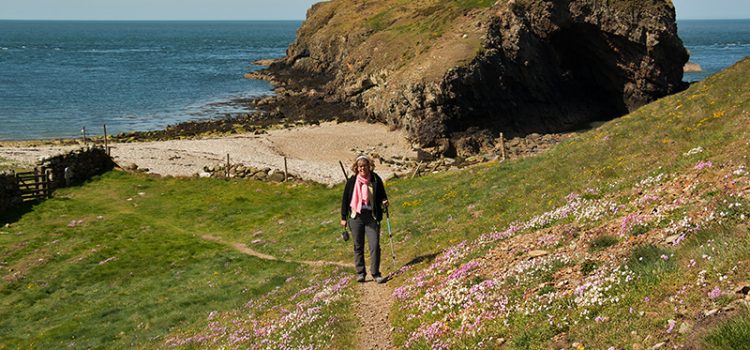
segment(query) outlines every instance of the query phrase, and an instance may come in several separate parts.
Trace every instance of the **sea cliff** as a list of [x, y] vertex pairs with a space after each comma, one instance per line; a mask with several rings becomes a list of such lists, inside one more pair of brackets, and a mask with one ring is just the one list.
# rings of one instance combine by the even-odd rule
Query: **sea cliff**
[[334, 0], [313, 5], [283, 60], [273, 63], [264, 71], [282, 90], [282, 96], [295, 97], [297, 105], [319, 108], [321, 104], [338, 106], [327, 112], [340, 114], [343, 119], [368, 119], [386, 123], [394, 128], [403, 128], [414, 143], [436, 153], [471, 153], [490, 146], [499, 132], [511, 135], [567, 131], [595, 121], [618, 117], [656, 99], [683, 90], [682, 73], [689, 56], [677, 34], [674, 7], [670, 1], [535, 0], [497, 1], [380, 1]]

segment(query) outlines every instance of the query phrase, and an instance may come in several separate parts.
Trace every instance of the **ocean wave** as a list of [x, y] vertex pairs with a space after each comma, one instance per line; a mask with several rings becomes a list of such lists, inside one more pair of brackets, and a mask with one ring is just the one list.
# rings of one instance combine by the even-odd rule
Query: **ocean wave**
[[117, 53], [117, 54], [122, 53], [127, 53], [150, 52], [158, 52], [163, 50], [159, 48], [120, 48], [118, 49], [90, 49], [82, 50], [82, 52], [93, 53], [100, 53], [104, 54]]
[[746, 48], [750, 47], [750, 43], [744, 43], [740, 42], [732, 43], [727, 43], [723, 42], [725, 43], [715, 43], [711, 45], [709, 47], [722, 49], [731, 48]]

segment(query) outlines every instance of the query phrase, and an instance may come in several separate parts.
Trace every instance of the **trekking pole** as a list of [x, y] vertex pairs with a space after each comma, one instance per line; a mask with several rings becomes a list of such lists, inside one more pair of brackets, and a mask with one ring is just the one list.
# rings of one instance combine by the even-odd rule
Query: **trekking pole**
[[392, 260], [394, 269], [394, 273], [396, 269], [396, 259], [394, 250], [393, 246], [392, 233], [390, 223], [389, 213], [388, 206], [387, 207], [386, 205], [385, 210], [387, 221], [387, 225], [388, 231], [391, 250], [392, 256]]
[[342, 162], [340, 161], [339, 160], [339, 164], [341, 168], [343, 174], [345, 178], [345, 182], [349, 181], [348, 180], [348, 175], [344, 167]]

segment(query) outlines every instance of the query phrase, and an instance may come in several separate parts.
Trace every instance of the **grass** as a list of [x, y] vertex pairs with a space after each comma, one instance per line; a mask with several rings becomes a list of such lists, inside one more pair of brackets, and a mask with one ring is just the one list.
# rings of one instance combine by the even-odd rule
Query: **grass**
[[[429, 190], [403, 189], [407, 182], [391, 185], [407, 205], [400, 213], [406, 217], [421, 211], [433, 213], [433, 218], [423, 217], [407, 225], [416, 233], [421, 230], [430, 232], [411, 237], [414, 246], [424, 246], [430, 238], [449, 247], [451, 241], [476, 238], [471, 233], [501, 231], [513, 222], [520, 222], [564, 204], [567, 193], [597, 193], [584, 199], [596, 200], [629, 190], [646, 179], [693, 170], [700, 160], [711, 159], [714, 164], [730, 163], [734, 166], [748, 166], [747, 149], [750, 85], [747, 73], [750, 68], [750, 60], [745, 60], [726, 71], [694, 86], [686, 92], [663, 99], [562, 145], [544, 155], [531, 159], [472, 169], [452, 178], [452, 183], [442, 183], [444, 175], [432, 176], [429, 181], [437, 188], [456, 189], [444, 194], [448, 200]], [[564, 318], [572, 323], [548, 324], [547, 316], [512, 316], [506, 324], [486, 326], [482, 338], [453, 339], [463, 344], [479, 344], [479, 339], [494, 335], [510, 339], [511, 348], [548, 348], [553, 337], [568, 342], [584, 340], [586, 347], [601, 348], [627, 346], [643, 341], [646, 335], [664, 335], [672, 309], [688, 305], [687, 315], [707, 306], [706, 294], [711, 284], [718, 283], [715, 276], [732, 275], [731, 270], [747, 270], [748, 256], [741, 248], [747, 246], [747, 238], [735, 235], [735, 225], [748, 215], [745, 204], [731, 205], [741, 199], [721, 199], [714, 188], [699, 187], [695, 191], [706, 191], [705, 200], [715, 204], [725, 201], [723, 206], [717, 205], [716, 213], [722, 213], [726, 224], [701, 229], [677, 251], [659, 245], [647, 244], [636, 246], [626, 266], [632, 271], [636, 279], [604, 296], [625, 298], [614, 305], [587, 309], [585, 314], [546, 311], [558, 320]], [[658, 229], [668, 227], [706, 204], [702, 201], [665, 215]], [[405, 327], [405, 333], [398, 338], [398, 344], [404, 344], [414, 326], [440, 319], [438, 314], [419, 321], [398, 320], [396, 325]], [[695, 260], [710, 276], [706, 287], [682, 291], [683, 287], [696, 285], [699, 269], [686, 268]], [[531, 282], [509, 292], [510, 304], [521, 303], [525, 292], [539, 285]], [[599, 250], [617, 242], [611, 238], [593, 241], [591, 254], [600, 254]], [[580, 269], [593, 278], [605, 272], [584, 260]], [[641, 241], [650, 234], [647, 229], [635, 229], [627, 240]], [[567, 310], [571, 299], [565, 298], [552, 304], [552, 310]], [[470, 213], [476, 207], [482, 208], [482, 215], [472, 220], [456, 219]], [[629, 195], [614, 200], [627, 208], [635, 198]], [[567, 223], [563, 219], [538, 228], [545, 230]], [[685, 156], [688, 151], [700, 146], [704, 151], [697, 156]], [[544, 296], [552, 294], [546, 286], [536, 290], [535, 295]], [[720, 298], [709, 302], [720, 306], [729, 301]], [[402, 317], [415, 316], [398, 305]], [[414, 348], [430, 347], [428, 343], [419, 342]], [[581, 228], [596, 227], [597, 221], [592, 221]], [[640, 315], [640, 311], [657, 313], [658, 318], [648, 314]], [[671, 300], [682, 300], [684, 304], [673, 305]], [[603, 322], [590, 322], [601, 315]], [[509, 287], [518, 283], [508, 282]]]
[[602, 235], [592, 240], [589, 244], [589, 251], [594, 252], [606, 249], [607, 248], [616, 245], [619, 241], [616, 236], [608, 235]]
[[[295, 264], [265, 261], [244, 255], [226, 246], [200, 238], [214, 226], [244, 224], [239, 207], [254, 204], [237, 200], [237, 195], [213, 204], [204, 197], [191, 197], [201, 190], [212, 188], [183, 182], [178, 192], [173, 186], [183, 180], [166, 180], [112, 172], [81, 187], [56, 191], [56, 197], [35, 206], [19, 220], [0, 232], [0, 258], [4, 281], [0, 289], [0, 309], [4, 315], [15, 315], [0, 319], [0, 348], [26, 347], [59, 348], [68, 346], [122, 348], [152, 344], [178, 327], [203, 319], [210, 311], [233, 309], [282, 285], [288, 277], [297, 276], [315, 278], [316, 272]], [[231, 192], [231, 184], [208, 181], [213, 185]], [[225, 212], [210, 216], [220, 205]], [[237, 238], [247, 231], [226, 237]]]
[[[347, 44], [349, 48], [348, 61], [362, 64], [361, 71], [376, 76], [385, 69], [393, 72], [406, 71], [413, 61], [422, 58], [429, 61], [431, 68], [428, 73], [436, 78], [441, 78], [446, 69], [463, 64], [475, 57], [480, 47], [479, 34], [475, 35], [437, 53], [440, 41], [449, 38], [454, 29], [465, 21], [464, 15], [475, 9], [488, 8], [494, 5], [495, 1], [483, 0], [422, 0], [418, 1], [396, 0], [369, 2], [366, 6], [344, 2], [329, 2], [318, 6], [314, 14], [300, 30], [300, 35], [308, 38], [345, 36], [349, 38]], [[379, 50], [380, 54], [372, 55], [373, 50]], [[437, 61], [434, 56], [442, 57]]]
[[581, 266], [581, 271], [584, 275], [588, 275], [597, 270], [599, 266], [598, 265], [595, 261], [587, 259], [584, 262]]
[[750, 339], [750, 312], [745, 308], [740, 314], [716, 327], [713, 331], [704, 338], [704, 343], [706, 347], [719, 350], [745, 350], [750, 349], [750, 342], [747, 341]]
[[[340, 271], [277, 261], [264, 261], [235, 252], [231, 247], [202, 238], [207, 234], [226, 242], [243, 243], [256, 250], [285, 259], [350, 261], [351, 247], [339, 241], [338, 212], [342, 187], [258, 183], [251, 181], [160, 178], [111, 172], [83, 185], [58, 191], [54, 198], [20, 212], [0, 213], [0, 221], [11, 225], [0, 230], [0, 315], [14, 315], [0, 320], [0, 348], [38, 347], [145, 348], [161, 347], [169, 336], [202, 334], [211, 327], [210, 312], [217, 311], [221, 321], [247, 320], [240, 315], [249, 299], [277, 306], [254, 310], [252, 314], [271, 323], [297, 303], [289, 296], [321, 279], [336, 276]], [[628, 191], [640, 182], [663, 173], [673, 177], [693, 169], [699, 160], [710, 160], [718, 165], [706, 171], [719, 171], [719, 164], [748, 165], [750, 104], [750, 59], [745, 61], [677, 95], [668, 97], [565, 143], [538, 157], [502, 163], [490, 163], [455, 173], [442, 173], [420, 178], [389, 181], [387, 188], [392, 203], [391, 222], [399, 265], [418, 259], [413, 274], [431, 262], [428, 257], [465, 240], [471, 240], [565, 205], [571, 193], [586, 193], [591, 204]], [[740, 206], [715, 191], [705, 197], [712, 203], [725, 201], [723, 223], [702, 228], [676, 249], [646, 241], [633, 251], [627, 264], [638, 276], [633, 283], [611, 289], [624, 297], [620, 303], [561, 313], [577, 323], [550, 322], [545, 314], [515, 315], [505, 323], [484, 328], [483, 336], [504, 337], [517, 348], [546, 348], [554, 337], [586, 341], [585, 345], [606, 348], [611, 344], [626, 346], [643, 340], [646, 334], [665, 335], [665, 325], [677, 299], [692, 307], [711, 307], [722, 300], [707, 300], [704, 286], [677, 295], [684, 285], [696, 285], [699, 269], [686, 268], [692, 258], [706, 271], [705, 289], [719, 284], [718, 276], [750, 269], [746, 250], [748, 237], [737, 234], [737, 225], [748, 215], [746, 202]], [[583, 258], [567, 262], [558, 261], [529, 273], [528, 279], [507, 284], [513, 304], [553, 296], [556, 292], [548, 287], [562, 271], [582, 271]], [[335, 315], [335, 323], [324, 326], [337, 332], [327, 346], [348, 348], [344, 330], [353, 328], [353, 297], [349, 296], [334, 303], [320, 315]], [[409, 331], [439, 316], [428, 319], [396, 319], [396, 340], [403, 345]], [[590, 218], [576, 224], [579, 231], [597, 226], [603, 219]], [[667, 214], [661, 230], [691, 211]], [[606, 272], [600, 255], [592, 256], [599, 269], [589, 271], [592, 277]], [[570, 218], [550, 222], [545, 231], [570, 223]], [[572, 299], [560, 298], [554, 305], [565, 311]], [[460, 339], [467, 346], [476, 346], [482, 337]], [[629, 243], [624, 241], [605, 251], [594, 250], [588, 254], [603, 254]], [[683, 155], [698, 146], [705, 150], [696, 156]], [[399, 317], [406, 317], [407, 308], [397, 304]], [[640, 312], [662, 312], [653, 317], [638, 317]], [[302, 328], [299, 337], [316, 334], [308, 328]], [[606, 317], [614, 321], [591, 322], [597, 316]], [[396, 287], [410, 275], [392, 281]], [[322, 327], [314, 321], [304, 327]], [[648, 232], [632, 239], [644, 239]]]

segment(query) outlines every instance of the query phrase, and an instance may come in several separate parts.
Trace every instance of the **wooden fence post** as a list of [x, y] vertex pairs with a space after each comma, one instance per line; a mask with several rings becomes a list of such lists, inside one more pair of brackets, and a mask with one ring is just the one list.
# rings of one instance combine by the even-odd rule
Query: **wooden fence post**
[[225, 171], [225, 176], [227, 180], [229, 179], [230, 171], [230, 156], [231, 155], [227, 154], [227, 161]]
[[506, 154], [504, 142], [504, 135], [501, 131], [500, 136], [500, 140], [501, 156], [501, 160], [504, 161], [506, 160]]
[[41, 193], [40, 182], [40, 174], [39, 170], [36, 166], [34, 169], [34, 187], [35, 195], [36, 199], [41, 199], [42, 197], [40, 191]]
[[108, 156], [110, 156], [110, 151], [108, 145], [108, 137], [106, 124], [104, 124], [103, 127], [104, 135], [105, 151]]
[[287, 161], [287, 157], [284, 157], [284, 181], [285, 183], [288, 179], [288, 174]]

